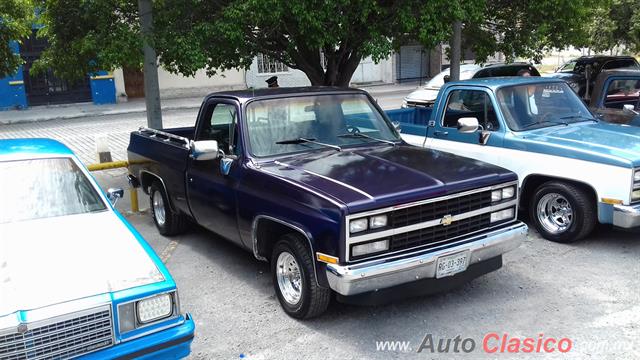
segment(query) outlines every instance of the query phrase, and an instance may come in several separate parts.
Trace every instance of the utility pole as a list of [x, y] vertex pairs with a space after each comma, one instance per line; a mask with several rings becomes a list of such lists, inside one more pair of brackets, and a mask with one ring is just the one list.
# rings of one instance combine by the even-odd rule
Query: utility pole
[[139, 14], [140, 18], [141, 30], [144, 45], [144, 64], [143, 62], [145, 99], [147, 114], [147, 123], [148, 127], [156, 129], [162, 129], [162, 118], [159, 88], [157, 62], [157, 56], [155, 50], [149, 44], [149, 40], [152, 35], [153, 29], [152, 0], [138, 0]]
[[461, 33], [462, 25], [461, 21], [456, 21], [453, 23], [453, 27], [452, 36], [450, 42], [451, 59], [450, 60], [450, 77], [451, 81], [455, 81], [460, 80], [460, 73], [461, 51]]

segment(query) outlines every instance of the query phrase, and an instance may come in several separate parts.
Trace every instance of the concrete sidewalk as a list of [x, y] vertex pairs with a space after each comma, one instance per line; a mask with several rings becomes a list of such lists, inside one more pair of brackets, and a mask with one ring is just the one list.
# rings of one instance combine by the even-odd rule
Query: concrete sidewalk
[[[134, 99], [127, 102], [105, 105], [95, 105], [91, 103], [81, 103], [61, 105], [41, 106], [32, 107], [25, 110], [18, 110], [0, 111], [0, 123], [5, 125], [14, 123], [31, 122], [101, 116], [128, 114], [137, 114], [146, 112], [146, 107], [144, 99]], [[418, 87], [417, 83], [407, 83], [405, 84], [374, 84], [356, 87], [368, 91], [373, 97], [400, 93], [407, 93]], [[201, 95], [203, 96], [196, 97], [161, 99], [162, 111], [172, 110], [193, 109], [199, 108], [203, 98], [206, 94]]]

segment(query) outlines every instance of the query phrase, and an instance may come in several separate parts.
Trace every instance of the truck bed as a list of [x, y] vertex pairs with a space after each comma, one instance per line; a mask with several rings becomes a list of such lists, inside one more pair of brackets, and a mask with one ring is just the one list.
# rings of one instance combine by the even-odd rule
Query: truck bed
[[426, 136], [426, 128], [431, 117], [432, 112], [432, 108], [418, 107], [411, 108], [406, 108], [389, 110], [385, 111], [388, 118], [393, 122], [397, 122], [401, 124], [401, 130], [403, 134], [406, 134], [422, 136]]

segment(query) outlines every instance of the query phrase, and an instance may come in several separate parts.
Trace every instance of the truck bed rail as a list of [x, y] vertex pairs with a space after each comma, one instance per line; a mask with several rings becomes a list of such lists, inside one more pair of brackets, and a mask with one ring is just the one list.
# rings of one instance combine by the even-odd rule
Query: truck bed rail
[[137, 132], [143, 135], [146, 135], [151, 138], [159, 138], [166, 142], [172, 142], [182, 146], [189, 150], [191, 144], [191, 140], [185, 137], [176, 135], [170, 133], [155, 129], [144, 127], [140, 127]]

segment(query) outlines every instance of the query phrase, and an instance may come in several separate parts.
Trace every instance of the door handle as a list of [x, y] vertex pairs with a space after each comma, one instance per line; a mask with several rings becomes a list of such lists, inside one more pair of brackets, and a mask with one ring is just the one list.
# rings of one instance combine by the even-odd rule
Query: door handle
[[435, 130], [434, 135], [439, 136], [447, 136], [449, 134], [448, 131], [436, 131]]

